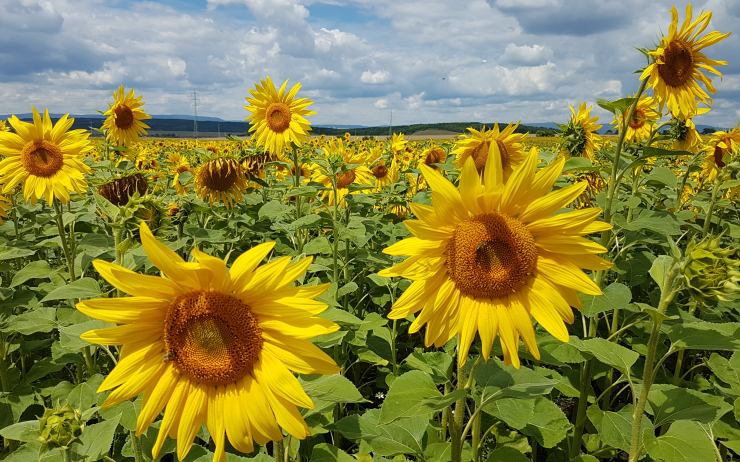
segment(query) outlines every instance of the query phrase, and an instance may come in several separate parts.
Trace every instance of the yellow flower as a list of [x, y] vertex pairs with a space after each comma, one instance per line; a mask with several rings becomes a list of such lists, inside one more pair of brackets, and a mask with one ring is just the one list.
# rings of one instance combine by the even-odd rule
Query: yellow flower
[[245, 174], [241, 165], [236, 159], [225, 157], [221, 157], [207, 161], [199, 167], [195, 175], [195, 191], [203, 200], [207, 200], [211, 204], [217, 201], [223, 202], [227, 207], [231, 207], [236, 203], [241, 201], [243, 193], [247, 186]]
[[185, 194], [187, 190], [180, 180], [180, 175], [186, 172], [190, 172], [190, 166], [186, 157], [178, 153], [172, 153], [168, 155], [168, 161], [171, 165], [174, 171], [174, 175], [172, 184], [175, 189], [176, 193], [180, 195]]
[[81, 338], [91, 343], [103, 345], [122, 345], [120, 360], [100, 386], [98, 391], [112, 390], [103, 406], [110, 406], [143, 394], [143, 405], [136, 424], [136, 434], [141, 435], [164, 409], [164, 416], [151, 454], [156, 460], [167, 435], [177, 439], [177, 454], [180, 461], [185, 458], [201, 425], [205, 424], [215, 444], [214, 462], [226, 462], [225, 437], [238, 452], [253, 452], [253, 441], [262, 444], [283, 438], [281, 428], [296, 438], [303, 439], [310, 433], [297, 407], [312, 408], [313, 404], [293, 374], [333, 374], [339, 370], [333, 360], [306, 339], [338, 330], [337, 324], [315, 316], [328, 306], [314, 299], [329, 286], [294, 286], [292, 282], [303, 277], [312, 259], [303, 258], [291, 264], [290, 257], [280, 257], [265, 265], [258, 265], [274, 246], [274, 242], [261, 244], [242, 254], [228, 270], [224, 261], [193, 249], [194, 262], [185, 262], [167, 246], [156, 239], [144, 223], [139, 228], [143, 246], [150, 259], [161, 270], [161, 276], [139, 274], [112, 263], [95, 259], [94, 267], [109, 283], [132, 297], [91, 299], [77, 303], [78, 310], [96, 319], [118, 324], [119, 326], [88, 331]]
[[586, 103], [581, 103], [577, 112], [573, 106], [569, 106], [572, 115], [570, 121], [563, 128], [561, 135], [563, 147], [566, 154], [572, 156], [579, 156], [587, 158], [592, 161], [595, 159], [594, 151], [601, 147], [604, 140], [596, 133], [602, 126], [597, 123], [598, 116], [591, 117], [590, 112], [592, 108], [587, 106]]
[[284, 150], [292, 143], [299, 146], [309, 138], [310, 124], [305, 117], [316, 113], [306, 108], [314, 102], [305, 98], [295, 98], [301, 87], [300, 82], [293, 85], [290, 90], [286, 92], [287, 80], [283, 82], [279, 90], [276, 89], [269, 75], [258, 84], [250, 93], [252, 97], [245, 98], [249, 105], [243, 107], [252, 114], [247, 119], [251, 125], [249, 131], [256, 143], [268, 152], [283, 159]]
[[[655, 109], [655, 101], [653, 97], [646, 96], [642, 96], [639, 101], [631, 119], [626, 127], [625, 141], [637, 142], [647, 140], [650, 136], [652, 130], [656, 121], [660, 119], [660, 115]], [[614, 119], [612, 123], [617, 130], [620, 131], [627, 114], [619, 113]]]
[[531, 316], [558, 340], [568, 341], [569, 335], [564, 321], [571, 323], [574, 319], [571, 306], [581, 306], [576, 292], [597, 295], [602, 291], [581, 269], [602, 270], [611, 264], [596, 255], [607, 251], [604, 247], [589, 239], [585, 235], [610, 229], [610, 224], [594, 221], [602, 210], [594, 208], [558, 213], [560, 209], [578, 197], [588, 185], [584, 182], [549, 192], [562, 171], [565, 161], [562, 156], [545, 168], [538, 171], [536, 149], [532, 151], [506, 181], [500, 156], [493, 155], [495, 143], [488, 157], [482, 181], [472, 157], [464, 164], [457, 189], [437, 171], [424, 165], [420, 167], [432, 191], [432, 206], [412, 202], [411, 207], [417, 219], [404, 222], [413, 235], [385, 249], [385, 254], [410, 257], [378, 274], [386, 277], [399, 276], [413, 281], [393, 306], [388, 318], [399, 319], [418, 313], [408, 332], [415, 333], [426, 324], [425, 345], [441, 346], [458, 335], [458, 364], [464, 364], [476, 333], [480, 335], [483, 358], [489, 358], [495, 338], [499, 337], [505, 361], [518, 367], [520, 363], [517, 351], [520, 337], [534, 357], [539, 357]]
[[[329, 205], [334, 205], [335, 201], [342, 207], [346, 207], [346, 195], [355, 194], [361, 191], [350, 191], [349, 186], [353, 184], [372, 186], [376, 180], [369, 168], [365, 166], [365, 160], [361, 154], [346, 148], [341, 138], [332, 138], [324, 148], [325, 154], [330, 163], [336, 163], [346, 167], [332, 179], [321, 169], [313, 169], [311, 181], [323, 184], [327, 189], [320, 194], [322, 198], [327, 200]], [[334, 191], [334, 184], [336, 188], [336, 198]]]
[[734, 128], [728, 132], [722, 131], [716, 131], [712, 135], [704, 150], [706, 154], [702, 164], [701, 175], [702, 182], [715, 180], [720, 170], [722, 169], [730, 162], [732, 157], [737, 156], [740, 152], [740, 128]]
[[0, 132], [5, 132], [9, 131], [9, 127], [7, 125], [6, 121], [0, 119]]
[[127, 146], [139, 140], [140, 137], [146, 135], [146, 130], [150, 127], [141, 121], [152, 118], [142, 108], [143, 105], [142, 96], [136, 97], [134, 89], [131, 89], [126, 95], [123, 84], [113, 93], [114, 100], [105, 113], [106, 119], [101, 127], [107, 131], [107, 138], [115, 144]]
[[499, 153], [503, 167], [504, 177], [508, 178], [515, 168], [523, 162], [525, 154], [522, 142], [527, 135], [514, 132], [520, 124], [510, 124], [501, 131], [496, 123], [491, 131], [484, 127], [479, 131], [468, 127], [469, 135], [460, 135], [451, 154], [457, 155], [456, 164], [459, 168], [463, 167], [468, 158], [472, 158], [478, 172], [483, 172], [486, 165], [491, 146], [496, 146], [495, 150]]
[[4, 195], [0, 195], [0, 224], [2, 224], [8, 219], [9, 212], [12, 208], [12, 201], [8, 197]]
[[714, 66], [727, 65], [726, 61], [714, 60], [707, 57], [702, 50], [728, 37], [730, 34], [713, 31], [700, 38], [699, 36], [708, 26], [712, 15], [712, 11], [702, 12], [696, 20], [692, 21], [692, 6], [690, 2], [686, 7], [686, 17], [680, 28], [678, 28], [678, 11], [674, 5], [671, 10], [672, 16], [668, 36], [662, 37], [660, 46], [649, 54], [655, 59], [641, 74], [641, 80], [648, 78], [648, 84], [652, 89], [661, 107], [667, 105], [671, 113], [678, 118], [685, 119], [694, 116], [697, 112], [697, 100], [709, 104], [712, 100], [699, 85], [700, 81], [710, 93], [716, 93], [711, 81], [702, 71], [708, 71], [719, 76], [723, 75]]
[[[669, 138], [673, 140], [672, 147], [675, 150], [681, 150], [694, 153], [698, 152], [702, 141], [693, 121], [691, 118], [684, 120], [674, 119], [671, 122], [671, 127], [669, 131]], [[709, 110], [705, 108], [700, 108], [699, 113], [707, 112]]]
[[419, 161], [424, 164], [428, 166], [437, 169], [436, 164], [443, 164], [447, 157], [447, 153], [441, 146], [434, 145], [421, 152]]
[[14, 190], [18, 184], [23, 184], [23, 197], [34, 204], [39, 199], [45, 198], [50, 205], [55, 198], [64, 204], [70, 201], [70, 192], [83, 193], [88, 185], [84, 175], [91, 169], [83, 163], [84, 156], [93, 149], [88, 140], [89, 134], [86, 130], [69, 130], [75, 121], [65, 114], [53, 125], [47, 109], [42, 117], [34, 106], [33, 111], [33, 123], [24, 122], [12, 115], [8, 121], [16, 132], [0, 132], [0, 154], [7, 157], [0, 162], [0, 184], [2, 184], [2, 193], [7, 194]]
[[395, 183], [399, 180], [399, 170], [398, 165], [395, 159], [391, 160], [390, 166], [386, 165], [385, 159], [380, 159], [370, 170], [375, 179], [375, 186], [374, 191], [379, 191]]
[[398, 154], [402, 152], [405, 149], [408, 142], [405, 138], [404, 133], [393, 133], [391, 141], [391, 149], [393, 153]]

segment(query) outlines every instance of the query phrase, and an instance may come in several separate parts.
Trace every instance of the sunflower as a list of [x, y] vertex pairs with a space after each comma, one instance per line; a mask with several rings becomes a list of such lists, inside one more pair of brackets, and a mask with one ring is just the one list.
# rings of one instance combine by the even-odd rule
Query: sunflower
[[506, 363], [519, 367], [518, 347], [520, 336], [532, 355], [540, 358], [530, 316], [560, 341], [568, 341], [568, 332], [564, 322], [571, 323], [574, 319], [571, 306], [581, 306], [576, 292], [597, 295], [602, 291], [581, 269], [607, 269], [611, 264], [596, 255], [607, 251], [604, 247], [583, 236], [610, 229], [610, 224], [594, 221], [601, 211], [595, 208], [556, 213], [584, 192], [586, 184], [580, 183], [549, 192], [562, 171], [565, 159], [561, 156], [539, 172], [536, 150], [532, 150], [506, 181], [500, 156], [488, 155], [482, 182], [472, 155], [463, 165], [458, 189], [436, 171], [422, 164], [420, 168], [432, 190], [432, 207], [413, 202], [410, 206], [417, 219], [404, 222], [413, 235], [384, 249], [385, 254], [410, 256], [406, 260], [380, 272], [383, 277], [401, 276], [413, 281], [393, 306], [388, 318], [401, 319], [420, 311], [409, 328], [410, 333], [418, 332], [426, 323], [425, 345], [441, 346], [458, 334], [458, 364], [465, 364], [476, 332], [480, 334], [482, 355], [486, 358], [490, 356], [495, 336], [499, 337]]
[[510, 124], [500, 131], [498, 124], [494, 124], [494, 128], [488, 131], [484, 125], [480, 131], [468, 127], [469, 135], [460, 135], [451, 153], [457, 156], [456, 165], [461, 169], [468, 158], [472, 158], [478, 172], [482, 173], [487, 161], [491, 146], [495, 145], [501, 159], [504, 175], [507, 179], [515, 168], [523, 162], [525, 155], [522, 143], [527, 134], [514, 133], [520, 124]]
[[148, 190], [148, 183], [146, 179], [142, 174], [138, 173], [129, 174], [113, 179], [101, 185], [98, 189], [98, 193], [116, 206], [125, 206], [133, 196], [139, 197], [144, 196]]
[[444, 163], [447, 157], [447, 153], [441, 146], [434, 145], [421, 152], [419, 161], [424, 164], [428, 166], [437, 169], [436, 165]]
[[142, 96], [136, 97], [134, 89], [131, 89], [126, 95], [123, 84], [113, 93], [114, 100], [105, 113], [106, 119], [101, 127], [107, 132], [107, 139], [118, 145], [127, 146], [139, 140], [140, 137], [145, 135], [149, 126], [141, 121], [152, 118], [142, 108], [143, 105]]
[[249, 132], [255, 132], [252, 136], [255, 141], [268, 152], [282, 159], [284, 151], [290, 143], [300, 146], [309, 137], [310, 123], [305, 117], [316, 113], [307, 109], [313, 102], [306, 98], [295, 98], [301, 87], [300, 83], [295, 83], [287, 93], [286, 89], [288, 81], [284, 81], [279, 90], [276, 89], [269, 75], [258, 84], [250, 93], [252, 97], [245, 98], [249, 105], [243, 107], [252, 114], [247, 119], [250, 124]]
[[34, 106], [33, 110], [33, 123], [22, 121], [15, 116], [11, 116], [8, 121], [15, 132], [0, 132], [0, 154], [7, 157], [0, 162], [0, 175], [2, 186], [2, 193], [7, 194], [13, 191], [17, 185], [23, 183], [23, 197], [33, 203], [44, 197], [50, 205], [55, 198], [63, 203], [69, 203], [71, 191], [81, 193], [86, 190], [87, 184], [84, 174], [90, 171], [89, 167], [83, 163], [83, 157], [93, 149], [88, 140], [89, 132], [81, 129], [69, 130], [75, 121], [65, 113], [54, 125], [46, 109], [42, 117]]
[[730, 34], [713, 31], [700, 38], [699, 36], [708, 26], [712, 15], [711, 11], [701, 13], [697, 19], [692, 22], [692, 4], [686, 6], [686, 17], [680, 28], [678, 28], [678, 11], [674, 5], [671, 10], [672, 16], [668, 36], [662, 37], [660, 46], [649, 52], [654, 61], [643, 70], [641, 80], [647, 79], [661, 107], [667, 105], [671, 113], [676, 117], [684, 119], [691, 117], [697, 113], [697, 100], [709, 104], [712, 98], [698, 85], [702, 82], [709, 93], [716, 93], [711, 81], [703, 72], [707, 71], [722, 76], [715, 66], [726, 65], [726, 61], [714, 60], [707, 57], [701, 50], [727, 38]]
[[397, 182], [399, 179], [399, 170], [398, 165], [395, 159], [391, 160], [390, 165], [387, 165], [385, 159], [381, 159], [375, 163], [370, 170], [375, 180], [375, 186], [374, 191], [378, 192]]
[[190, 166], [186, 157], [178, 153], [172, 153], [168, 155], [168, 161], [171, 165], [173, 167], [174, 173], [172, 184], [175, 189], [176, 193], [180, 195], [185, 194], [187, 190], [180, 177], [183, 173], [190, 172]]
[[9, 128], [6, 121], [0, 119], [0, 132], [5, 132], [9, 131]]
[[7, 219], [10, 211], [12, 208], [12, 202], [7, 196], [0, 194], [0, 224], [4, 223]]
[[393, 133], [391, 140], [391, 151], [397, 155], [404, 151], [409, 141], [405, 139], [405, 135], [402, 133]]
[[227, 207], [231, 207], [236, 203], [241, 201], [243, 192], [247, 188], [246, 176], [240, 163], [235, 159], [228, 157], [219, 157], [207, 161], [199, 167], [195, 175], [195, 191], [203, 200], [207, 200], [211, 204], [217, 201], [223, 202]]
[[717, 131], [713, 133], [704, 150], [706, 154], [703, 161], [700, 177], [703, 181], [714, 181], [721, 170], [736, 156], [740, 153], [740, 128], [735, 128], [727, 132], [723, 131]]
[[[346, 206], [345, 198], [349, 194], [354, 194], [361, 191], [349, 191], [350, 184], [372, 186], [376, 179], [370, 169], [364, 165], [366, 161], [361, 154], [346, 148], [341, 138], [334, 138], [327, 143], [324, 150], [326, 156], [330, 163], [342, 165], [342, 169], [333, 179], [321, 168], [313, 170], [311, 181], [323, 184], [326, 190], [321, 193], [322, 199], [327, 200], [329, 205], [334, 205], [335, 201], [342, 207]], [[336, 198], [334, 191], [336, 185]]]
[[590, 112], [592, 108], [587, 106], [586, 103], [581, 103], [577, 112], [573, 106], [569, 106], [572, 115], [570, 121], [562, 127], [561, 137], [562, 139], [563, 151], [569, 156], [581, 156], [593, 161], [595, 159], [594, 152], [601, 147], [603, 141], [601, 137], [596, 133], [602, 126], [597, 123], [598, 116], [590, 117]]
[[[655, 110], [655, 101], [653, 97], [646, 96], [642, 96], [639, 100], [635, 109], [632, 117], [626, 127], [625, 140], [636, 142], [647, 140], [650, 136], [655, 123], [660, 118], [660, 114]], [[619, 113], [614, 119], [612, 123], [617, 130], [620, 131], [626, 117], [625, 113]]]
[[81, 338], [93, 344], [122, 345], [120, 360], [97, 391], [113, 390], [103, 405], [110, 406], [143, 394], [144, 400], [135, 431], [140, 436], [164, 409], [164, 416], [151, 453], [156, 460], [167, 435], [177, 439], [177, 454], [180, 461], [185, 458], [201, 425], [205, 424], [215, 444], [214, 461], [225, 462], [225, 437], [237, 451], [252, 453], [254, 440], [259, 444], [282, 439], [281, 428], [299, 440], [308, 436], [308, 428], [296, 407], [310, 408], [314, 405], [292, 373], [333, 374], [339, 370], [334, 361], [306, 339], [338, 330], [337, 324], [315, 316], [328, 306], [314, 299], [328, 288], [327, 284], [316, 286], [294, 286], [292, 282], [303, 277], [312, 260], [305, 257], [291, 264], [290, 257], [282, 257], [258, 267], [259, 263], [273, 248], [275, 242], [261, 244], [239, 256], [228, 270], [224, 261], [194, 249], [192, 253], [196, 261], [185, 262], [173, 251], [154, 237], [146, 224], [141, 224], [140, 233], [145, 252], [162, 273], [162, 277], [138, 274], [115, 264], [99, 260], [94, 261], [95, 268], [109, 283], [132, 297], [91, 299], [77, 303], [78, 310], [94, 318], [121, 325], [85, 332]]
[[[694, 122], [691, 118], [683, 120], [675, 118], [669, 122], [670, 128], [667, 136], [672, 140], [672, 148], [675, 150], [681, 150], [694, 153], [698, 152], [702, 142], [701, 137], [696, 129]], [[707, 108], [704, 112], [708, 111]], [[702, 109], [700, 108], [700, 113]]]

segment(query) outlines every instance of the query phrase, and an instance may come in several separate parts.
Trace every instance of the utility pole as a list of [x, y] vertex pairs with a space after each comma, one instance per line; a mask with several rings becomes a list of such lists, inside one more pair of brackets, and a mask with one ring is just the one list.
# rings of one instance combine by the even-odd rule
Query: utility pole
[[392, 137], [392, 110], [391, 108], [390, 113], [389, 128], [389, 132], [388, 136], [389, 138]]
[[194, 120], [193, 118], [194, 126], [194, 138], [197, 139], [198, 137], [198, 130], [197, 117], [198, 119], [197, 110], [197, 104], [198, 100], [197, 97], [197, 93], [194, 89], [192, 96], [193, 100], [194, 114]]

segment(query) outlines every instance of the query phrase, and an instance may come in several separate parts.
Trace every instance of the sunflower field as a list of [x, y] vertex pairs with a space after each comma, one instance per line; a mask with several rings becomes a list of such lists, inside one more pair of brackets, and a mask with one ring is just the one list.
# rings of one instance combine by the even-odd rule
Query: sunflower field
[[[710, 58], [712, 45], [729, 35], [708, 29], [712, 12], [694, 13], [689, 5], [681, 22], [674, 6], [668, 32], [653, 49], [641, 49], [647, 65], [637, 73], [639, 90], [621, 99], [579, 104], [556, 138], [532, 138], [510, 123], [475, 129], [450, 140], [311, 136], [312, 101], [300, 96], [301, 84], [276, 86], [269, 76], [252, 86], [244, 106], [251, 129], [244, 137], [214, 140], [148, 138], [143, 95], [119, 86], [97, 131], [73, 129], [73, 120], [33, 109], [33, 119], [0, 122], [0, 461], [308, 461], [321, 462], [378, 461], [474, 462], [727, 461], [740, 459], [740, 222], [740, 127], [701, 136], [694, 120], [711, 109], [712, 78], [726, 62]], [[601, 136], [593, 103], [612, 113], [615, 136]]]

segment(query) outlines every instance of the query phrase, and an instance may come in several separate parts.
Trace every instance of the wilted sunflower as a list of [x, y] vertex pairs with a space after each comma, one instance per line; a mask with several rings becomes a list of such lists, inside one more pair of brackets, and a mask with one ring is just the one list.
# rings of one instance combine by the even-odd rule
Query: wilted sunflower
[[468, 128], [469, 134], [460, 136], [450, 154], [457, 155], [456, 164], [461, 169], [468, 158], [472, 158], [477, 170], [482, 173], [486, 165], [491, 146], [496, 144], [503, 168], [504, 178], [508, 177], [524, 160], [525, 154], [522, 143], [527, 134], [514, 133], [520, 124], [510, 124], [500, 131], [498, 124], [494, 124], [494, 128], [488, 131], [484, 125], [480, 131], [472, 128]]
[[192, 253], [196, 261], [185, 262], [173, 251], [154, 237], [146, 225], [142, 224], [140, 230], [143, 247], [150, 259], [162, 271], [162, 277], [136, 273], [112, 263], [96, 260], [93, 265], [107, 281], [130, 297], [85, 300], [76, 305], [80, 311], [94, 318], [121, 325], [86, 332], [81, 337], [88, 342], [104, 345], [122, 345], [120, 360], [97, 391], [113, 390], [103, 405], [107, 407], [143, 394], [144, 400], [135, 431], [140, 436], [164, 409], [164, 416], [151, 453], [156, 460], [167, 436], [177, 439], [177, 454], [180, 461], [185, 458], [201, 425], [205, 424], [215, 444], [214, 462], [226, 462], [225, 437], [238, 452], [253, 452], [253, 441], [262, 444], [283, 438], [281, 428], [296, 438], [303, 439], [310, 433], [296, 406], [310, 408], [314, 405], [292, 373], [333, 374], [340, 370], [333, 360], [306, 339], [338, 330], [337, 324], [315, 316], [327, 308], [327, 304], [314, 300], [329, 286], [294, 286], [292, 282], [303, 277], [312, 259], [308, 257], [291, 264], [290, 257], [281, 257], [263, 266], [258, 265], [274, 246], [274, 242], [261, 244], [242, 254], [228, 270], [224, 261], [194, 249]]
[[212, 204], [217, 201], [223, 202], [226, 206], [230, 207], [241, 201], [243, 193], [247, 186], [246, 177], [240, 163], [235, 159], [227, 157], [220, 157], [207, 161], [199, 167], [195, 175], [195, 189], [198, 196]]
[[131, 89], [126, 95], [123, 84], [113, 93], [114, 100], [105, 113], [106, 119], [101, 127], [107, 131], [107, 138], [115, 144], [127, 146], [139, 140], [140, 137], [145, 135], [149, 126], [141, 121], [152, 118], [142, 108], [143, 105], [142, 96], [136, 97], [134, 89]]
[[570, 121], [562, 127], [561, 137], [562, 139], [563, 151], [570, 156], [581, 156], [593, 161], [595, 159], [594, 152], [601, 146], [602, 138], [596, 133], [602, 126], [597, 123], [598, 116], [590, 117], [590, 112], [592, 108], [587, 106], [586, 103], [581, 103], [577, 111], [575, 110], [573, 106], [569, 106], [572, 115]]
[[690, 2], [686, 7], [685, 20], [678, 29], [678, 11], [674, 5], [671, 10], [672, 16], [668, 36], [662, 37], [660, 46], [648, 53], [655, 59], [641, 74], [641, 80], [648, 78], [648, 82], [661, 106], [667, 105], [671, 113], [676, 117], [684, 119], [694, 116], [697, 111], [697, 100], [709, 104], [711, 100], [707, 93], [699, 86], [699, 82], [703, 83], [708, 92], [716, 93], [711, 81], [703, 72], [707, 71], [722, 76], [715, 66], [726, 65], [727, 61], [714, 60], [707, 57], [701, 50], [726, 38], [731, 34], [713, 31], [700, 38], [699, 36], [708, 26], [712, 15], [712, 11], [702, 12], [696, 20], [692, 21], [692, 6]]
[[283, 159], [284, 150], [292, 143], [299, 146], [309, 137], [310, 123], [305, 117], [316, 113], [307, 109], [313, 102], [306, 98], [295, 98], [301, 87], [300, 83], [295, 84], [286, 92], [288, 80], [284, 81], [279, 90], [276, 89], [269, 75], [258, 84], [250, 93], [252, 97], [245, 98], [249, 105], [243, 107], [252, 114], [247, 119], [250, 124], [249, 133], [254, 132], [252, 136], [255, 141], [268, 152]]
[[81, 129], [69, 130], [75, 121], [65, 114], [53, 125], [47, 109], [42, 117], [34, 106], [33, 110], [33, 123], [22, 121], [15, 116], [11, 116], [8, 121], [16, 132], [0, 132], [0, 154], [7, 157], [0, 162], [0, 178], [2, 178], [2, 193], [7, 194], [12, 192], [18, 184], [23, 184], [23, 197], [34, 204], [39, 199], [45, 198], [50, 205], [55, 198], [64, 203], [69, 203], [71, 191], [81, 193], [86, 190], [87, 184], [84, 174], [90, 171], [89, 167], [83, 163], [84, 156], [93, 149], [88, 140], [89, 132]]
[[444, 163], [447, 157], [447, 153], [443, 148], [439, 146], [434, 145], [421, 152], [419, 161], [432, 168], [437, 168], [436, 164], [440, 164]]
[[476, 332], [481, 336], [483, 357], [488, 359], [497, 334], [501, 343], [505, 361], [519, 367], [518, 347], [520, 336], [533, 356], [539, 357], [531, 316], [558, 340], [567, 341], [569, 337], [564, 321], [571, 323], [574, 319], [571, 306], [581, 306], [576, 292], [597, 295], [602, 291], [581, 269], [607, 269], [611, 264], [596, 255], [607, 251], [604, 247], [588, 239], [585, 235], [610, 229], [610, 224], [594, 221], [602, 210], [594, 208], [557, 213], [583, 192], [587, 184], [579, 183], [549, 193], [566, 162], [562, 156], [538, 172], [536, 149], [532, 151], [509, 178], [504, 180], [501, 158], [493, 154], [488, 156], [482, 181], [472, 158], [464, 164], [457, 188], [436, 171], [424, 165], [420, 167], [432, 191], [432, 206], [412, 202], [411, 207], [417, 219], [403, 222], [413, 235], [385, 249], [386, 254], [410, 258], [378, 273], [386, 277], [400, 276], [414, 281], [393, 305], [389, 318], [400, 319], [421, 311], [409, 328], [410, 333], [418, 332], [426, 323], [425, 345], [441, 346], [458, 334], [458, 364], [464, 365]]
[[135, 195], [139, 197], [144, 196], [148, 190], [148, 183], [145, 177], [140, 173], [132, 173], [111, 180], [101, 185], [98, 189], [98, 193], [116, 206], [123, 206], [127, 204], [131, 198]]
[[[327, 143], [324, 150], [326, 158], [333, 164], [338, 164], [344, 167], [333, 180], [326, 172], [319, 168], [313, 170], [311, 181], [323, 184], [327, 189], [321, 193], [321, 198], [327, 200], [329, 205], [334, 205], [335, 201], [342, 207], [346, 206], [345, 197], [351, 193], [349, 189], [351, 184], [372, 186], [376, 180], [369, 168], [365, 166], [365, 160], [361, 154], [347, 148], [341, 138], [334, 138]], [[334, 192], [334, 183], [336, 187], [336, 198]]]
[[[655, 123], [660, 118], [660, 114], [655, 110], [655, 101], [653, 97], [646, 96], [642, 96], [639, 100], [632, 117], [626, 127], [625, 140], [636, 142], [647, 140], [650, 136]], [[620, 131], [627, 114], [623, 113], [619, 113], [614, 119], [612, 123], [617, 130]]]

